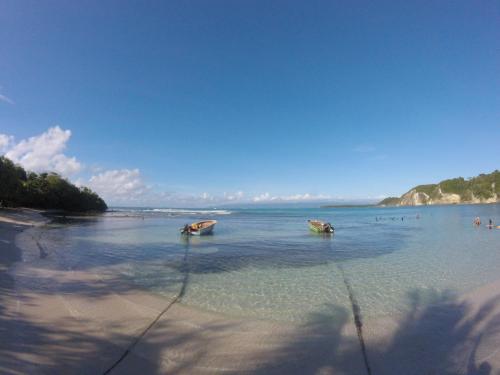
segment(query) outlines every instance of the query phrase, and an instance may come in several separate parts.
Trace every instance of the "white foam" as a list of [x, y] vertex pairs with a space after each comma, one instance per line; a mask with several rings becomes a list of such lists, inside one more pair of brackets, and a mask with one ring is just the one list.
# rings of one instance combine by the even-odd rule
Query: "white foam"
[[146, 209], [145, 212], [157, 212], [174, 214], [195, 215], [204, 214], [223, 215], [227, 215], [232, 213], [231, 211], [225, 210], [205, 210], [185, 209], [163, 208], [156, 208], [154, 209]]

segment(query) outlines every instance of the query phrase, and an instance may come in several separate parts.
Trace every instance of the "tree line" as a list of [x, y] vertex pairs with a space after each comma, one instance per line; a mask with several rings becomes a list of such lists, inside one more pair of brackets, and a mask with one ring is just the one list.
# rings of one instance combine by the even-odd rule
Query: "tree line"
[[96, 211], [101, 212], [106, 210], [107, 206], [103, 199], [90, 189], [86, 187], [78, 187], [56, 173], [36, 173], [27, 171], [4, 156], [0, 156], [0, 205], [11, 207], [25, 207], [45, 209], [57, 209], [76, 212]]

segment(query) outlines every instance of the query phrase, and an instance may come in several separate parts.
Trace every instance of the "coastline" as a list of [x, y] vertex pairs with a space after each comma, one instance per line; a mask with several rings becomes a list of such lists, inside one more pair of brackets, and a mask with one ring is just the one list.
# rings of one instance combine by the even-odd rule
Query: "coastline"
[[0, 208], [0, 223], [5, 223], [14, 224], [25, 227], [30, 226], [42, 225], [49, 221], [42, 214], [47, 211], [28, 208]]
[[[173, 302], [176, 296], [164, 298], [128, 285], [99, 269], [82, 271], [46, 269], [18, 261], [23, 248], [36, 245], [36, 231], [47, 221], [39, 211], [13, 210], [7, 215], [0, 213], [1, 249], [5, 259], [0, 277], [0, 371], [9, 374], [34, 373], [103, 373], [122, 356], [144, 330], [170, 304], [169, 309], [130, 351], [111, 373], [121, 374], [150, 373], [202, 374], [207, 373], [367, 374], [351, 310], [331, 305], [331, 315], [312, 314], [304, 324], [296, 325], [253, 319], [231, 318]], [[396, 374], [448, 373], [487, 374], [486, 369], [500, 369], [500, 353], [496, 351], [500, 342], [500, 280], [459, 296], [448, 293], [435, 293], [432, 303], [424, 303], [418, 292], [410, 296], [414, 307], [409, 314], [362, 321], [362, 333], [371, 373]]]
[[436, 203], [414, 204], [377, 204], [372, 207], [377, 208], [377, 207], [382, 208], [405, 207], [417, 207], [438, 206], [436, 207], [443, 206], [470, 206], [479, 205], [477, 206], [484, 205], [500, 205], [500, 201], [490, 202], [471, 202], [463, 201], [465, 202], [447, 203]]
[[21, 259], [21, 251], [15, 244], [15, 240], [16, 236], [27, 228], [42, 225], [48, 222], [49, 220], [41, 215], [43, 211], [23, 208], [17, 209], [10, 209], [2, 208], [0, 211], [0, 270], [4, 270], [12, 264], [12, 263]]

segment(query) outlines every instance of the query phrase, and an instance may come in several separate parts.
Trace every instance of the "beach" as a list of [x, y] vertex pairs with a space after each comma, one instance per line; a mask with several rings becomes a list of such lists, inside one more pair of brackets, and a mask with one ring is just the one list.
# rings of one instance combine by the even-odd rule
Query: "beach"
[[[500, 281], [493, 281], [465, 293], [434, 291], [415, 291], [407, 297], [411, 299], [409, 310], [403, 313], [364, 318], [355, 290], [351, 295], [348, 287], [346, 294], [350, 302], [346, 305], [333, 304], [307, 314], [304, 319], [293, 324], [273, 319], [244, 318], [183, 303], [189, 272], [169, 295], [161, 295], [117, 277], [104, 266], [62, 268], [49, 266], [43, 260], [53, 252], [40, 238], [48, 219], [31, 210], [3, 210], [0, 214], [0, 263], [0, 372], [8, 374], [93, 374], [100, 373], [123, 374], [211, 374], [216, 373], [287, 374], [494, 374], [500, 369]], [[38, 254], [41, 260], [30, 262], [27, 254]]]
[[358, 3], [343, 1], [122, 1], [6, 1], [0, 7], [0, 282], [0, 375], [171, 375], [500, 375], [500, 240], [499, 11], [498, 2], [444, 1], [391, 1]]

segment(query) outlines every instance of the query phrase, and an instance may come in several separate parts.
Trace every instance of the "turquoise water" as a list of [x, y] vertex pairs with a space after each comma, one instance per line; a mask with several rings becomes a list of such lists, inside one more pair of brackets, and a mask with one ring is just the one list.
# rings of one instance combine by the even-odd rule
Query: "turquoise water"
[[[175, 295], [186, 282], [182, 303], [206, 310], [236, 316], [298, 322], [310, 314], [335, 305], [348, 307], [350, 303], [346, 285], [349, 284], [365, 317], [377, 317], [405, 312], [408, 307], [408, 293], [414, 291], [449, 290], [460, 294], [499, 278], [500, 265], [500, 230], [472, 227], [473, 217], [480, 216], [485, 224], [489, 218], [500, 224], [500, 205], [454, 206], [393, 208], [273, 209], [242, 209], [197, 211], [137, 209], [109, 213], [98, 219], [71, 220], [69, 224], [51, 224], [40, 238], [49, 255], [42, 260], [35, 254], [24, 254], [25, 261], [36, 263], [40, 266], [67, 269], [81, 269], [114, 274], [126, 283], [131, 283], [168, 297]], [[178, 231], [185, 223], [213, 217], [218, 222], [213, 236], [183, 238]], [[306, 221], [310, 218], [317, 218], [331, 222], [336, 230], [333, 236], [309, 233]]]

